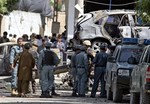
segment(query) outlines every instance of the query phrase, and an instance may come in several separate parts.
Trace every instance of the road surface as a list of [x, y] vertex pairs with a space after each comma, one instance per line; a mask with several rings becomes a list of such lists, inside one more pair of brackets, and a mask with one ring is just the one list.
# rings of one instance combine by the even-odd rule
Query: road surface
[[86, 97], [71, 97], [71, 93], [72, 93], [70, 89], [65, 89], [65, 86], [64, 89], [60, 89], [55, 91], [59, 94], [61, 95], [59, 96], [53, 96], [53, 98], [41, 98], [39, 97], [41, 92], [40, 88], [37, 89], [36, 94], [31, 94], [33, 95], [29, 98], [25, 98], [15, 97], [10, 96], [10, 79], [6, 77], [7, 78], [1, 77], [0, 78], [0, 103], [3, 104], [5, 103], [10, 104], [129, 104], [129, 96], [124, 97], [123, 101], [121, 102], [123, 103], [115, 103], [111, 101], [109, 101], [104, 98], [100, 98], [98, 97], [99, 93], [97, 93], [97, 97], [96, 98], [92, 98], [88, 97], [90, 96], [90, 90], [86, 95]]

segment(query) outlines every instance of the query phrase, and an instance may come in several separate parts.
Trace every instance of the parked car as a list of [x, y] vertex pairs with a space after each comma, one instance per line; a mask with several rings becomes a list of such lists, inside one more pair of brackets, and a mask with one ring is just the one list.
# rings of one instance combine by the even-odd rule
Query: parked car
[[1, 43], [0, 46], [0, 75], [10, 75], [10, 71], [11, 71], [10, 67], [9, 58], [11, 47], [17, 44], [16, 42], [7, 42], [5, 43]]
[[137, 21], [138, 20], [137, 17], [136, 12], [132, 10], [98, 10], [100, 11], [96, 11], [84, 14], [78, 18], [78, 20], [76, 24], [76, 32], [79, 32], [79, 36], [80, 40], [90, 40], [92, 44], [92, 48], [96, 51], [99, 51], [99, 46], [103, 43], [105, 43], [109, 45], [114, 45], [118, 43], [120, 38], [135, 38], [146, 39], [150, 39], [149, 33], [150, 31], [149, 26], [140, 26]]
[[121, 102], [123, 97], [123, 95], [131, 93], [130, 92], [130, 79], [132, 70], [134, 66], [133, 64], [129, 64], [128, 61], [128, 59], [132, 56], [136, 57], [138, 60], [142, 52], [143, 47], [138, 45], [137, 44], [136, 39], [132, 39], [135, 41], [131, 41], [129, 45], [129, 42], [124, 41], [123, 44], [117, 45], [113, 54], [113, 55], [108, 58], [108, 60], [106, 68], [106, 83], [107, 99], [109, 100], [113, 100], [115, 102]]
[[133, 69], [131, 76], [131, 80], [130, 89], [131, 87], [130, 94], [131, 94], [130, 97], [130, 104], [150, 104], [150, 45], [149, 45], [145, 47], [143, 51], [139, 62], [137, 66], [137, 64], [136, 61], [132, 61], [132, 64], [135, 65], [136, 65]]

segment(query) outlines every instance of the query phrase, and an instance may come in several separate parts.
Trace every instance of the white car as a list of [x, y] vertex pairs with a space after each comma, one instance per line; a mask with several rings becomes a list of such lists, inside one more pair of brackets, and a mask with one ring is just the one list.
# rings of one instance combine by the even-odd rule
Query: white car
[[123, 37], [126, 38], [130, 38], [132, 37], [144, 39], [150, 39], [149, 33], [150, 31], [149, 27], [139, 26], [137, 26], [138, 22], [137, 21], [137, 16], [135, 11], [131, 10], [98, 10], [100, 11], [96, 11], [84, 14], [78, 18], [78, 20], [76, 24], [76, 32], [79, 32], [79, 38], [82, 40], [90, 40], [92, 44], [92, 48], [96, 51], [100, 50], [99, 49], [99, 45], [102, 43], [106, 43], [109, 45], [115, 45], [116, 40], [117, 40]]

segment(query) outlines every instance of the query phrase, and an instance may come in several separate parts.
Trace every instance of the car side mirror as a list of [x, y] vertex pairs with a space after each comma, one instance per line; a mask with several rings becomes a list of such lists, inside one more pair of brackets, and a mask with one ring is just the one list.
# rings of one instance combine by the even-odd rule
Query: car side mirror
[[135, 57], [131, 57], [127, 59], [129, 60], [127, 62], [130, 64], [135, 64], [133, 65], [137, 64], [138, 64], [138, 63]]
[[110, 62], [114, 62], [113, 63], [116, 61], [114, 57], [112, 56], [108, 58], [109, 63]]

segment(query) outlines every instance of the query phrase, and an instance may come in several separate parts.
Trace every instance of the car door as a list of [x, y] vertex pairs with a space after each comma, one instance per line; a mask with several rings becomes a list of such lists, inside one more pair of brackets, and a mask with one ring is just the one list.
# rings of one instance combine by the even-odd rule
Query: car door
[[143, 52], [138, 65], [136, 69], [135, 68], [132, 74], [132, 82], [134, 83], [132, 83], [134, 86], [137, 92], [138, 91], [139, 93], [141, 86], [141, 82], [142, 78], [141, 80], [142, 75], [142, 71], [146, 64], [147, 56], [148, 55], [147, 52], [147, 48], [145, 48]]
[[132, 37], [132, 32], [130, 31], [132, 31], [130, 26], [130, 22], [129, 19], [128, 14], [124, 14], [126, 15], [123, 15], [119, 24], [118, 27], [120, 31], [120, 35], [121, 33], [122, 37], [127, 38], [135, 37], [133, 35]]
[[0, 74], [5, 74], [4, 63], [4, 55], [6, 48], [5, 46], [0, 46]]
[[[149, 73], [149, 71], [146, 70], [149, 68], [150, 64], [150, 49], [148, 46], [144, 56], [142, 64], [140, 70], [140, 79], [141, 83], [139, 84], [144, 85], [140, 87], [145, 88], [145, 87], [146, 82], [147, 84], [146, 79], [147, 74], [146, 76], [147, 72]], [[148, 75], [148, 76], [149, 76], [150, 75]], [[147, 78], [148, 78], [148, 77], [147, 76]]]
[[11, 48], [12, 48], [13, 44], [9, 45], [6, 45], [5, 48], [4, 55], [3, 62], [5, 73], [6, 75], [10, 75], [11, 71], [10, 62], [9, 60]]

